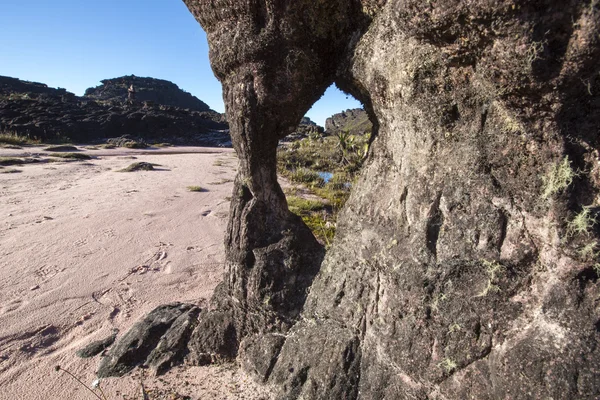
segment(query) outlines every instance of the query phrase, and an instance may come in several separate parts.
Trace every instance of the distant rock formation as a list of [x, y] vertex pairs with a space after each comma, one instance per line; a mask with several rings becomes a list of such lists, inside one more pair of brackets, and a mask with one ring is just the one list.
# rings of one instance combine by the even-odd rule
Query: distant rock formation
[[326, 120], [325, 129], [328, 134], [336, 134], [341, 131], [346, 131], [354, 135], [360, 135], [372, 132], [373, 126], [366, 111], [363, 109], [357, 108], [359, 109], [349, 109], [343, 112], [334, 115]]
[[169, 81], [165, 80], [147, 77], [138, 77], [134, 75], [129, 75], [111, 79], [106, 79], [101, 81], [102, 85], [92, 88], [88, 88], [85, 92], [84, 97], [90, 99], [100, 101], [115, 101], [122, 102], [126, 100], [128, 95], [128, 89], [132, 84], [135, 89], [136, 102], [148, 102], [196, 111], [210, 111], [210, 107], [199, 99], [191, 94], [182, 90], [175, 84]]
[[93, 100], [89, 97], [79, 97], [63, 89], [48, 88], [45, 84], [24, 81], [14, 78], [0, 77], [0, 128], [44, 140], [66, 139], [79, 142], [94, 141], [126, 135], [132, 135], [150, 141], [164, 141], [176, 144], [217, 145], [230, 145], [228, 126], [223, 115], [211, 110], [203, 103], [192, 96], [178, 89], [176, 85], [149, 78], [143, 82], [159, 82], [152, 93], [161, 98], [160, 86], [166, 88], [164, 99], [171, 99], [178, 90], [182, 99], [189, 95], [192, 99], [188, 105], [196, 104], [196, 108], [204, 108], [204, 111], [195, 111], [148, 101], [137, 101], [133, 104], [126, 104], [126, 90], [123, 99]]
[[37, 82], [25, 81], [15, 78], [3, 76], [0, 76], [0, 99], [9, 97], [13, 95], [21, 98], [30, 95], [34, 95], [36, 96], [41, 95], [62, 96], [75, 97], [75, 95], [63, 88], [50, 88], [45, 84]]
[[285, 142], [290, 142], [302, 139], [310, 136], [311, 135], [323, 135], [325, 132], [324, 128], [318, 125], [308, 117], [303, 117], [300, 123], [294, 131], [280, 141]]

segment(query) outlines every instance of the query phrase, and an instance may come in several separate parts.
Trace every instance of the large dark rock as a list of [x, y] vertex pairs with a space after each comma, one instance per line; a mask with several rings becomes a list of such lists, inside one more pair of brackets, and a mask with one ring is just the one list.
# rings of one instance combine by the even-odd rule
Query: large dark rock
[[181, 360], [185, 354], [188, 338], [200, 310], [196, 306], [178, 303], [159, 306], [138, 322], [112, 347], [101, 361], [97, 373], [97, 377], [121, 376], [127, 373], [137, 366], [144, 365], [152, 367], [159, 375], [169, 366]]
[[[233, 143], [240, 159], [227, 236], [227, 276], [211, 305], [231, 322], [206, 324], [206, 328], [235, 328], [235, 342], [254, 334], [283, 332], [288, 338], [279, 352], [279, 343], [242, 346], [243, 364], [280, 386], [282, 399], [403, 399], [598, 398], [600, 394], [598, 251], [599, 231], [596, 225], [600, 181], [598, 129], [600, 125], [600, 6], [597, 1], [513, 0], [434, 1], [410, 0], [295, 1], [253, 0], [183, 0], [207, 32], [212, 66], [223, 87]], [[276, 141], [290, 132], [311, 105], [334, 82], [365, 104], [375, 135], [364, 171], [338, 222], [337, 236], [313, 283], [312, 279], [319, 265], [318, 249], [300, 220], [291, 218], [275, 176]], [[251, 360], [264, 355], [276, 360], [273, 366]], [[310, 287], [309, 297], [299, 295]]]

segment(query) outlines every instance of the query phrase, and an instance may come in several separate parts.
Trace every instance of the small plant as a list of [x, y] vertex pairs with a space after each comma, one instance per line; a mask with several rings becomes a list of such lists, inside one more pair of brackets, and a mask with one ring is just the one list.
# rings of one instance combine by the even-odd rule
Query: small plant
[[546, 199], [564, 190], [570, 186], [573, 180], [578, 175], [571, 167], [571, 162], [566, 155], [561, 162], [553, 164], [550, 170], [542, 179], [544, 186], [542, 197]]
[[443, 361], [438, 364], [438, 366], [444, 369], [448, 373], [450, 373], [455, 370], [459, 366], [453, 360], [449, 358], [445, 358]]
[[592, 213], [589, 207], [584, 207], [581, 212], [576, 215], [568, 224], [567, 232], [569, 235], [582, 234], [588, 235], [590, 230], [597, 222], [596, 217], [592, 215]]
[[488, 276], [486, 286], [479, 295], [474, 297], [483, 297], [487, 296], [491, 292], [500, 292], [500, 287], [495, 283], [499, 275], [505, 272], [505, 267], [495, 261], [491, 261], [483, 260], [482, 265], [486, 268], [486, 272]]
[[200, 186], [187, 186], [188, 191], [193, 192], [205, 192], [208, 190]]
[[593, 242], [588, 243], [579, 250], [579, 252], [580, 256], [584, 259], [593, 259], [597, 258], [599, 254], [596, 250], [597, 246], [598, 245], [596, 241], [591, 241]]

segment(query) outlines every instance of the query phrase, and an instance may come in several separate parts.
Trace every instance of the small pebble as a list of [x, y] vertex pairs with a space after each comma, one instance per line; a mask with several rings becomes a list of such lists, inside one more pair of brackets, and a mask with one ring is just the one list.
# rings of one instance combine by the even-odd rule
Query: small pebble
[[36, 286], [32, 286], [30, 289], [31, 291], [39, 289], [41, 287], [38, 285], [34, 285]]

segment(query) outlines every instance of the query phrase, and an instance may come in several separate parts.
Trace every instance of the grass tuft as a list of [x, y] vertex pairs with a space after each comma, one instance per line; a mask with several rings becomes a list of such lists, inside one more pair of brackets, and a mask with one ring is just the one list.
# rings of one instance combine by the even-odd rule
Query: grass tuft
[[20, 146], [21, 145], [33, 144], [36, 142], [25, 136], [21, 136], [16, 133], [12, 132], [8, 132], [0, 132], [0, 143], [8, 145]]
[[45, 150], [43, 151], [56, 152], [69, 152], [76, 151], [80, 150], [77, 147], [69, 145], [58, 145], [56, 146], [50, 146], [42, 150]]
[[154, 167], [158, 164], [154, 164], [146, 162], [136, 162], [134, 163], [133, 163], [127, 167], [117, 171], [118, 172], [126, 172], [145, 171], [151, 171], [155, 170]]
[[19, 165], [25, 164], [25, 161], [22, 159], [14, 157], [0, 157], [0, 166], [4, 166]]
[[187, 186], [188, 191], [193, 192], [207, 192], [208, 190], [200, 186]]
[[88, 160], [92, 159], [92, 157], [86, 154], [78, 153], [51, 153], [50, 156], [69, 160]]

